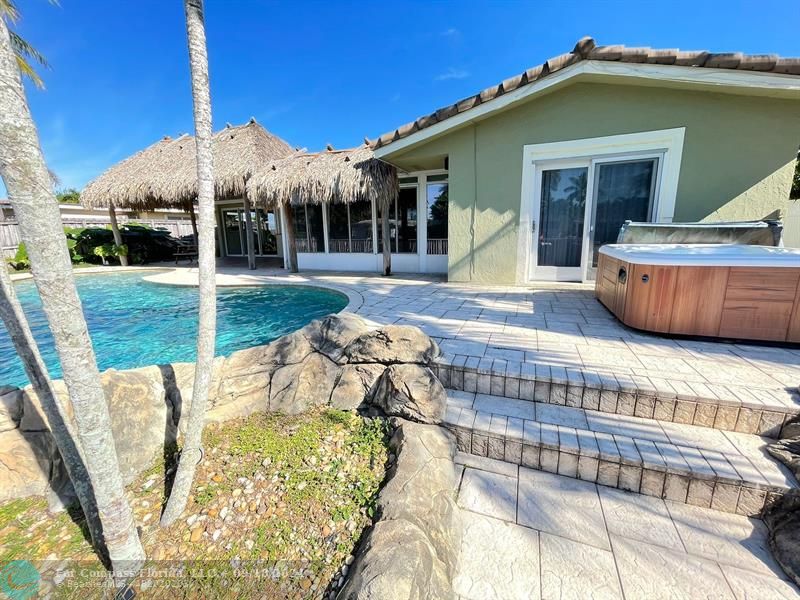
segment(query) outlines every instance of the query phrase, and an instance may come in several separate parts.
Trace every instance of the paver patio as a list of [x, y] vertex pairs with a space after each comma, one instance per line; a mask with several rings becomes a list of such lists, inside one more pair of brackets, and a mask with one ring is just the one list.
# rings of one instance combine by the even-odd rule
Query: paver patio
[[[619, 323], [595, 298], [592, 288], [581, 285], [515, 287], [471, 286], [443, 282], [433, 278], [399, 274], [386, 279], [377, 275], [312, 272], [290, 275], [278, 268], [248, 271], [244, 268], [223, 267], [219, 271], [220, 285], [256, 285], [264, 283], [327, 284], [347, 292], [352, 302], [347, 308], [378, 324], [405, 324], [417, 326], [439, 341], [446, 363], [464, 365], [471, 361], [486, 367], [488, 372], [518, 373], [521, 364], [542, 366], [555, 381], [562, 376], [566, 383], [572, 371], [615, 377], [618, 385], [632, 384], [676, 397], [722, 400], [794, 413], [800, 412], [800, 348], [796, 347], [675, 339], [635, 331]], [[196, 280], [196, 268], [181, 268], [150, 277], [163, 282], [188, 283]]]
[[[217, 281], [224, 285], [275, 283], [323, 284], [343, 291], [350, 300], [347, 309], [376, 324], [415, 324], [437, 340], [444, 353], [435, 370], [449, 393], [445, 425], [456, 433], [459, 449], [458, 503], [464, 516], [465, 531], [454, 589], [465, 599], [584, 599], [800, 598], [769, 553], [766, 527], [757, 517], [766, 505], [798, 481], [764, 449], [786, 421], [799, 413], [800, 348], [661, 337], [634, 331], [618, 323], [586, 286], [482, 287], [452, 284], [421, 277], [312, 273], [288, 276], [281, 270], [253, 272], [223, 267]], [[150, 277], [155, 281], [190, 284], [196, 281], [196, 269], [182, 269]]]
[[465, 600], [600, 599], [624, 598], [628, 600], [685, 599], [703, 598], [769, 600], [800, 598], [797, 589], [787, 580], [769, 552], [765, 525], [760, 520], [652, 498], [489, 459], [459, 453], [456, 461], [462, 465], [458, 496], [465, 527], [459, 566], [454, 582], [455, 591]]

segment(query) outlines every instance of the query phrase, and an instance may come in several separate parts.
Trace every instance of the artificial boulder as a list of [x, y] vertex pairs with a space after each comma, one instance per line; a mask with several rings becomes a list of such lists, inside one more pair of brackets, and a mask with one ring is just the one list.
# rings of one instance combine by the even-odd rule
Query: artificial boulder
[[151, 466], [157, 457], [163, 457], [165, 453], [177, 440], [177, 429], [171, 406], [166, 399], [166, 393], [157, 367], [148, 367], [141, 369], [122, 371], [109, 370], [100, 375], [111, 419], [111, 425], [116, 449], [124, 482], [129, 483], [140, 473]]
[[386, 364], [413, 363], [423, 365], [429, 365], [439, 354], [439, 349], [437, 344], [418, 327], [390, 325], [361, 335], [350, 342], [344, 350], [343, 360], [349, 363], [379, 363]]
[[[159, 375], [166, 394], [166, 400], [171, 406], [173, 419], [181, 433], [185, 432], [194, 392], [195, 363], [174, 363], [158, 366]], [[212, 363], [212, 377], [209, 388], [208, 405], [210, 406], [220, 401], [218, 398], [225, 358], [217, 356]], [[240, 389], [237, 395], [245, 395], [244, 391]]]
[[22, 417], [22, 390], [16, 387], [8, 386], [0, 386], [0, 432], [7, 431], [18, 428]]
[[[173, 415], [172, 405], [167, 401], [161, 372], [158, 367], [152, 366], [139, 369], [122, 371], [110, 369], [101, 374], [101, 381], [109, 411], [113, 436], [124, 481], [129, 483], [142, 471], [150, 467], [157, 456], [163, 456], [164, 449], [172, 445], [177, 437], [177, 429]], [[23, 392], [23, 416], [20, 429], [27, 432], [49, 430], [48, 422], [36, 393], [29, 385]], [[72, 406], [63, 380], [54, 380], [53, 386], [57, 399], [63, 404], [68, 420], [74, 425]]]
[[306, 411], [315, 406], [324, 405], [328, 403], [339, 375], [339, 368], [335, 363], [322, 354], [313, 353], [301, 363], [282, 367], [274, 372], [270, 386], [269, 410], [286, 414], [298, 414]]
[[62, 464], [50, 432], [24, 432], [17, 429], [0, 433], [0, 502], [29, 496], [46, 494], [50, 488], [51, 475], [57, 475], [54, 466]]
[[415, 364], [394, 364], [385, 369], [377, 384], [370, 403], [383, 411], [386, 415], [399, 417], [421, 423], [437, 424], [442, 421], [446, 406], [446, 393], [440, 381], [429, 368]]
[[436, 551], [437, 557], [443, 562], [450, 577], [455, 574], [461, 543], [462, 528], [454, 491], [457, 487], [454, 459], [457, 447], [454, 436], [444, 428], [407, 422], [396, 430], [390, 442], [390, 447], [395, 455], [401, 457], [394, 465], [387, 478], [387, 482], [378, 500], [377, 509], [380, 519], [393, 520], [402, 520], [412, 523], [424, 532]]
[[355, 339], [368, 331], [368, 327], [362, 318], [351, 313], [329, 315], [320, 320], [315, 320], [300, 331], [313, 348], [334, 361], [339, 361], [346, 347]]
[[398, 460], [386, 476], [388, 480], [379, 495], [376, 514], [377, 521], [360, 547], [345, 584], [337, 598], [349, 600], [420, 600], [454, 598], [451, 582], [454, 575], [463, 529], [455, 499], [455, 467], [453, 462], [456, 446], [453, 436], [440, 427], [398, 421], [400, 425], [390, 441]]
[[334, 408], [342, 410], [356, 410], [364, 404], [364, 400], [371, 398], [377, 381], [385, 369], [385, 364], [363, 364], [345, 365], [341, 370], [341, 374], [331, 396], [330, 405]]
[[769, 530], [769, 543], [773, 555], [784, 571], [796, 585], [800, 586], [800, 489], [791, 489], [787, 493], [777, 500], [764, 512], [763, 519]]
[[337, 596], [337, 600], [451, 600], [454, 596], [444, 565], [436, 556], [435, 550], [422, 530], [404, 521], [381, 521], [374, 526], [360, 547], [358, 555], [347, 581]]
[[781, 439], [768, 445], [767, 449], [770, 454], [781, 461], [794, 473], [796, 477], [800, 477], [800, 436]]

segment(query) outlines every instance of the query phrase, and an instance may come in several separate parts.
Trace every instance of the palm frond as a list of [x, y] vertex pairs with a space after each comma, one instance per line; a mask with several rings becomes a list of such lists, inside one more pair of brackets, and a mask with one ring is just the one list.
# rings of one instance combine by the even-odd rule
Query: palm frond
[[0, 0], [0, 16], [8, 18], [12, 23], [16, 23], [19, 18], [19, 12], [16, 6], [12, 0]]
[[17, 55], [16, 58], [19, 69], [23, 76], [27, 76], [37, 88], [44, 89], [44, 84], [42, 80], [30, 64], [26, 61], [24, 57]]
[[30, 44], [13, 31], [10, 31], [11, 44], [16, 54], [25, 58], [30, 58], [36, 61], [42, 66], [46, 68], [51, 68], [46, 58]]

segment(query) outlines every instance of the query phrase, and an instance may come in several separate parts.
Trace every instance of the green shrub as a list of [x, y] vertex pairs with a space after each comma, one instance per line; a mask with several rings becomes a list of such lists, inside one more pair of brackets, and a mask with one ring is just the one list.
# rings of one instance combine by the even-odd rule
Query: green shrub
[[14, 257], [7, 261], [13, 269], [18, 271], [30, 269], [30, 264], [26, 248], [24, 243], [20, 241], [20, 243]]

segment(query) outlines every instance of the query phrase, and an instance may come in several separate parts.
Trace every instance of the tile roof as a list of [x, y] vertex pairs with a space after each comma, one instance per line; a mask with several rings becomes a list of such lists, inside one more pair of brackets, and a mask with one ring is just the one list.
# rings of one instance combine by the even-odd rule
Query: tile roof
[[741, 53], [712, 53], [705, 51], [683, 51], [676, 49], [653, 49], [646, 47], [628, 47], [620, 45], [598, 46], [593, 38], [585, 37], [579, 40], [572, 51], [549, 59], [540, 65], [528, 69], [480, 92], [399, 127], [382, 135], [371, 142], [371, 148], [377, 149], [459, 114], [511, 91], [533, 83], [559, 70], [584, 60], [605, 61], [628, 63], [641, 63], [765, 72], [794, 75], [800, 75], [800, 58], [783, 58], [776, 55], [749, 55]]

